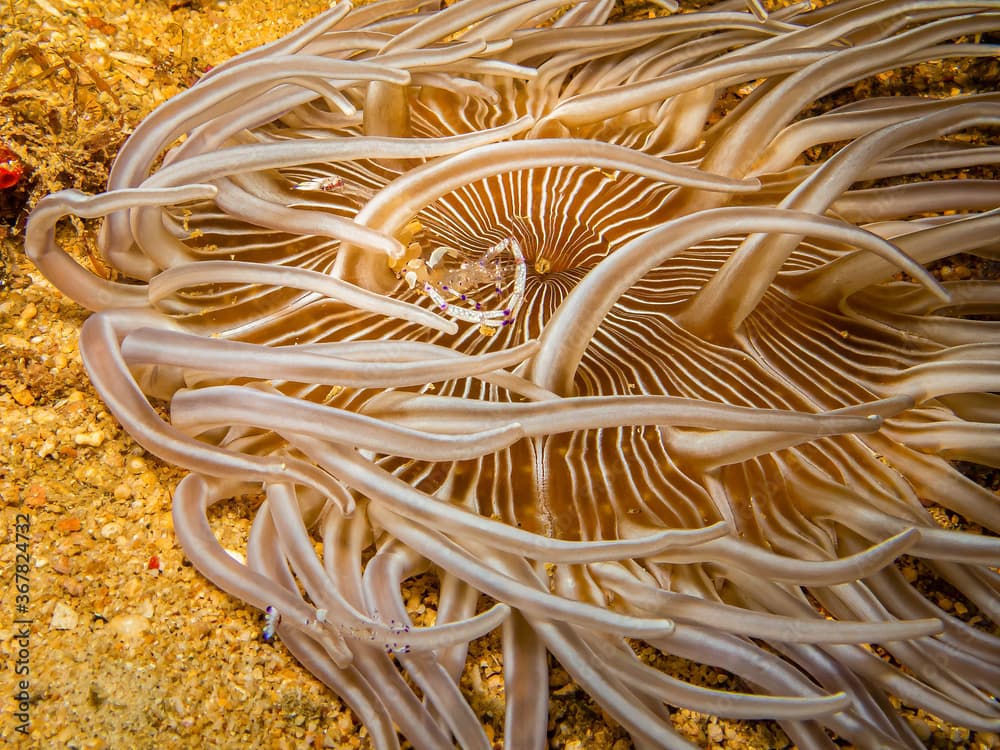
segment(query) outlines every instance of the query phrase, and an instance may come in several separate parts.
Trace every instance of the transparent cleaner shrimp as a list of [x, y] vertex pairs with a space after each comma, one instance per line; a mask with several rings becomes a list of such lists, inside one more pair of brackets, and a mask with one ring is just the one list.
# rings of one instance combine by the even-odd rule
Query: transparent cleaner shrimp
[[[511, 324], [514, 316], [524, 300], [527, 270], [523, 252], [518, 242], [512, 238], [505, 238], [490, 248], [476, 261], [463, 262], [458, 268], [441, 275], [435, 275], [423, 281], [423, 291], [430, 297], [441, 312], [453, 318], [479, 324], [483, 332]], [[513, 257], [514, 282], [511, 294], [502, 300], [497, 309], [484, 309], [481, 302], [471, 299], [468, 293], [491, 284], [497, 296], [503, 293], [504, 278], [511, 265], [504, 257], [508, 253]], [[449, 252], [446, 248], [437, 248], [427, 265], [433, 272], [441, 257]]]
[[340, 195], [350, 199], [362, 201], [370, 200], [375, 191], [357, 182], [347, 180], [337, 174], [306, 179], [293, 185], [292, 189], [299, 191], [310, 191], [330, 193]]

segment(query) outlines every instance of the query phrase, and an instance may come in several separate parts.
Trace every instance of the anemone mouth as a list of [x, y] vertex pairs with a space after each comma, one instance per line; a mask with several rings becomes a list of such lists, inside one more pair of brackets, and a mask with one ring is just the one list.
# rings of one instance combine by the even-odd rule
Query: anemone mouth
[[[792, 123], [817, 96], [877, 73], [930, 58], [990, 55], [990, 45], [953, 40], [995, 29], [998, 13], [966, 13], [949, 3], [796, 6], [764, 21], [727, 9], [609, 25], [610, 3], [582, 2], [563, 14], [543, 0], [491, 4], [468, 0], [431, 13], [396, 2], [338, 6], [290, 37], [221, 66], [142, 125], [119, 156], [106, 195], [55, 194], [32, 217], [25, 248], [56, 284], [95, 311], [80, 339], [87, 369], [109, 407], [141, 445], [192, 472], [176, 491], [174, 520], [185, 553], [215, 583], [267, 613], [267, 629], [357, 710], [379, 748], [398, 747], [397, 729], [417, 747], [489, 746], [455, 679], [473, 639], [502, 630], [509, 745], [530, 748], [545, 743], [548, 652], [644, 747], [684, 747], [671, 728], [666, 705], [779, 720], [796, 745], [828, 748], [828, 730], [862, 746], [917, 746], [914, 736], [888, 707], [891, 695], [961, 725], [996, 731], [1000, 713], [991, 691], [1000, 679], [997, 637], [935, 607], [892, 564], [903, 552], [921, 559], [983, 618], [996, 622], [996, 536], [939, 528], [923, 505], [934, 501], [996, 532], [997, 498], [953, 469], [952, 458], [1000, 465], [997, 327], [965, 316], [1000, 310], [997, 282], [938, 282], [924, 266], [956, 250], [994, 258], [1000, 219], [994, 187], [918, 179], [918, 189], [852, 188], [868, 180], [993, 163], [996, 149], [951, 138], [1000, 121], [995, 93], [938, 100], [879, 97]], [[94, 279], [52, 243], [52, 227], [65, 214], [106, 217], [101, 249], [133, 285]], [[206, 518], [209, 506], [250, 488], [264, 492], [243, 566], [227, 556]], [[635, 659], [634, 641], [743, 676], [755, 692], [723, 693], [683, 683]], [[440, 582], [440, 604], [435, 624], [416, 628], [400, 594], [402, 582], [429, 570]], [[706, 130], [720, 93], [744, 82], [753, 91]], [[800, 164], [804, 150], [840, 144], [821, 164]], [[170, 418], [161, 420], [148, 399], [166, 399]]]
[[[538, 337], [548, 319], [579, 280], [624, 242], [655, 225], [654, 206], [668, 192], [666, 187], [641, 178], [602, 172], [594, 167], [522, 170], [469, 184], [432, 202], [417, 214], [412, 224], [420, 228], [415, 234], [403, 233], [409, 252], [393, 266], [409, 284], [407, 272], [415, 270], [419, 277], [410, 285], [427, 296], [447, 316], [455, 311], [442, 308], [441, 291], [453, 303], [479, 304], [481, 309], [511, 310], [501, 316], [500, 326], [514, 326], [507, 336], [492, 344], [471, 341], [460, 346], [470, 352], [486, 346], [504, 346]], [[494, 252], [499, 243], [509, 242], [517, 251]], [[422, 302], [410, 293], [401, 297], [418, 305]], [[473, 315], [460, 320], [479, 322]], [[531, 196], [551, 196], [542, 202]]]

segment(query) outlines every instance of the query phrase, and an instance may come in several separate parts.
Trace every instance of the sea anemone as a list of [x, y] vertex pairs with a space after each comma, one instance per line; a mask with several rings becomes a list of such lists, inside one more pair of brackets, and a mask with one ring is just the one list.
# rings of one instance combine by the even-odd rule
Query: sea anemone
[[[383, 0], [360, 8], [343, 1], [286, 37], [219, 66], [140, 123], [118, 156], [104, 195], [61, 192], [41, 200], [30, 219], [25, 250], [52, 283], [91, 311], [79, 344], [90, 378], [114, 415], [145, 449], [190, 471], [174, 494], [174, 528], [190, 561], [216, 585], [267, 613], [266, 629], [355, 710], [376, 747], [490, 747], [458, 683], [471, 640], [501, 631], [508, 748], [546, 746], [549, 654], [642, 747], [690, 747], [671, 727], [670, 705], [731, 717], [776, 719], [799, 748], [833, 747], [831, 733], [864, 748], [922, 746], [896, 709], [900, 701], [963, 727], [999, 732], [998, 498], [951, 462], [1000, 467], [1000, 362], [1000, 288], [994, 280], [937, 279], [926, 266], [953, 253], [996, 259], [1000, 188], [967, 172], [998, 161], [983, 135], [1000, 121], [1000, 94], [870, 97], [831, 109], [818, 99], [875, 75], [927, 61], [995, 56], [982, 37], [1000, 26], [996, 0], [843, 0], [814, 10], [802, 2], [762, 18], [733, 1], [696, 12], [611, 22], [612, 0], [464, 0], [444, 8], [425, 0]], [[262, 492], [243, 564], [224, 551], [206, 515], [216, 501]], [[103, 219], [99, 251], [116, 279], [91, 274], [55, 243], [55, 225], [64, 215]], [[720, 668], [744, 680], [739, 692], [689, 684], [653, 666], [657, 652]], [[418, 574], [437, 582], [439, 606], [418, 626], [400, 591]], [[971, 615], [964, 620], [936, 605], [898, 560], [941, 582]], [[963, 530], [941, 527], [931, 508], [962, 518]]]

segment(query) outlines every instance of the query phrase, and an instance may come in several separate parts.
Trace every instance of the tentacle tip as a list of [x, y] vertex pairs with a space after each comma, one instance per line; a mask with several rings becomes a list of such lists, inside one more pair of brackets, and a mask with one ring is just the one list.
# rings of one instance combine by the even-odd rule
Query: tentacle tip
[[719, 538], [728, 535], [731, 531], [730, 521], [723, 519], [704, 527], [705, 532], [715, 533], [712, 538]]
[[907, 394], [897, 394], [871, 403], [868, 408], [877, 408], [880, 417], [884, 420], [893, 417], [914, 407], [915, 401], [911, 395]]
[[900, 532], [888, 541], [894, 541], [898, 543], [907, 543], [907, 546], [917, 543], [921, 538], [922, 534], [918, 527], [910, 527]]
[[191, 191], [192, 197], [188, 200], [201, 200], [213, 198], [218, 194], [218, 188], [216, 185], [207, 183], [196, 183], [186, 187]]
[[659, 630], [658, 635], [669, 636], [673, 634], [676, 629], [676, 625], [674, 621], [666, 618], [662, 618], [655, 621], [655, 625]]
[[839, 712], [849, 708], [854, 702], [853, 697], [844, 691], [840, 691], [824, 697], [825, 704], [824, 709], [832, 713]]
[[506, 432], [510, 433], [511, 436], [516, 436], [516, 439], [520, 439], [526, 436], [526, 430], [521, 422], [511, 422], [502, 429]]
[[935, 280], [935, 284], [931, 287], [930, 291], [944, 304], [952, 304], [954, 301], [954, 295], [946, 288]]
[[943, 620], [938, 618], [925, 618], [921, 621], [926, 623], [927, 631], [927, 636], [938, 635], [943, 633], [945, 629], [945, 624]]

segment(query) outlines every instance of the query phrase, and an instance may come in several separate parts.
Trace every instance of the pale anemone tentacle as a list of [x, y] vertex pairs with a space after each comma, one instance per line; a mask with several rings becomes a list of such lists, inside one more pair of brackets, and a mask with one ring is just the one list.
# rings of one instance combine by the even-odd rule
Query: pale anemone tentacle
[[[414, 681], [419, 685], [427, 702], [434, 706], [460, 746], [490, 750], [491, 746], [478, 720], [459, 690], [441, 664], [432, 655], [418, 654], [400, 654], [398, 658]], [[412, 625], [399, 592], [401, 582], [427, 563], [412, 550], [394, 541], [383, 546], [366, 567], [364, 578], [364, 595], [371, 608], [380, 612], [383, 617], [390, 615], [396, 623], [404, 623], [407, 628]], [[386, 587], [387, 580], [396, 582], [396, 586]]]
[[225, 425], [264, 427], [292, 435], [301, 435], [320, 440], [348, 443], [361, 450], [379, 451], [421, 460], [468, 460], [500, 450], [525, 436], [523, 428], [515, 422], [496, 428], [456, 437], [410, 429], [347, 411], [330, 408], [274, 393], [260, 393], [256, 396], [257, 410], [255, 414], [246, 414], [244, 407], [245, 389], [235, 386], [217, 386], [191, 391], [179, 391], [172, 399], [171, 423], [190, 434], [200, 434]]
[[[844, 300], [845, 310], [854, 302], [848, 299], [853, 293], [864, 290], [873, 274], [891, 274], [890, 266], [881, 258], [873, 259], [869, 253], [854, 252], [844, 254], [826, 265], [804, 272], [789, 280], [790, 287], [805, 300], [817, 305]], [[955, 219], [946, 223], [894, 237], [894, 244], [916, 260], [925, 263], [938, 260], [946, 247], [965, 252], [975, 252], [984, 244], [992, 242], [1000, 222], [1000, 209], [995, 209]], [[941, 305], [941, 299], [936, 299], [934, 305]]]
[[[478, 149], [472, 148], [460, 154], [430, 163], [401, 177], [378, 194], [357, 214], [356, 221], [390, 235], [395, 234], [424, 206], [446, 193], [472, 181], [509, 171], [563, 165], [625, 171], [674, 184], [693, 185], [705, 190], [750, 191], [758, 188], [756, 180], [730, 180], [646, 156], [625, 148], [598, 142], [581, 142], [575, 139], [552, 138], [535, 141], [519, 141], [496, 143]], [[376, 265], [370, 270], [356, 271], [376, 263], [369, 255], [360, 257], [348, 247], [338, 258], [337, 274], [345, 278], [356, 276], [362, 286], [381, 289], [389, 283], [384, 269]], [[345, 270], [349, 267], [355, 269], [348, 275]]]
[[[109, 188], [137, 186], [142, 181], [157, 154], [156, 144], [170, 141], [189, 129], [224, 112], [223, 103], [240, 93], [251, 95], [266, 82], [268, 74], [275, 80], [275, 86], [286, 87], [282, 71], [299, 62], [299, 58], [283, 59], [279, 57], [273, 60], [245, 62], [235, 70], [217, 73], [214, 77], [206, 78], [206, 87], [219, 106], [218, 111], [213, 111], [211, 97], [200, 107], [185, 106], [192, 97], [203, 98], [203, 89], [189, 90], [172, 99], [137, 128], [137, 138], [132, 140], [133, 147], [127, 153], [129, 158], [119, 160], [109, 176]], [[408, 74], [379, 66], [316, 58], [312, 69], [305, 67], [301, 69], [303, 75], [322, 73], [352, 77], [356, 75], [388, 78], [400, 82], [408, 81]], [[126, 240], [125, 215], [117, 214], [110, 217], [102, 232], [101, 244], [110, 257], [131, 266], [128, 254], [130, 242]], [[265, 70], [256, 70], [253, 82], [249, 87], [244, 66], [248, 64], [255, 68], [266, 66]], [[192, 121], [177, 121], [182, 113], [195, 116]], [[321, 92], [339, 95], [335, 88], [329, 91], [320, 87]], [[315, 84], [325, 86], [318, 78]], [[142, 143], [150, 144], [143, 149]]]
[[[170, 460], [210, 476], [245, 480], [280, 481], [295, 481], [315, 488], [333, 498], [344, 500], [343, 510], [351, 512], [354, 500], [343, 496], [330, 475], [303, 461], [273, 456], [252, 456], [200, 443], [164, 421], [157, 414], [133, 379], [119, 349], [120, 335], [116, 320], [121, 320], [121, 315], [114, 317], [93, 317], [85, 323], [80, 335], [83, 358], [95, 388], [126, 427], [143, 436], [140, 440], [156, 445], [159, 452], [170, 456]], [[134, 315], [129, 311], [127, 326], [137, 323]]]
[[[1000, 122], [1000, 104], [978, 103], [965, 105], [955, 104], [941, 111], [881, 128], [854, 141], [843, 149], [788, 195], [778, 206], [784, 209], [820, 213], [827, 209], [835, 196], [847, 190], [855, 180], [863, 165], [875, 160], [886, 151], [891, 151], [944, 134], [951, 130]], [[757, 305], [770, 286], [781, 267], [803, 237], [785, 234], [779, 238], [755, 233], [741, 247], [699, 292], [679, 320], [690, 330], [699, 331], [698, 320], [713, 320], [717, 326], [721, 320], [731, 330], [735, 330]], [[729, 300], [740, 299], [740, 305], [734, 306]], [[735, 286], [742, 287], [740, 294], [735, 291]], [[745, 290], [750, 286], [755, 287], [751, 293]]]
[[32, 232], [25, 240], [25, 253], [55, 283], [75, 289], [77, 302], [95, 311], [115, 306], [141, 306], [146, 302], [143, 288], [103, 279], [86, 270], [55, 243], [55, 228], [60, 218], [69, 215], [90, 218], [110, 215], [116, 211], [147, 205], [161, 206], [181, 204], [213, 197], [217, 191], [214, 186], [206, 184], [191, 184], [159, 190], [130, 190], [111, 191], [98, 196], [89, 196], [72, 189], [48, 196], [39, 202], [32, 214]]
[[557, 617], [578, 626], [595, 627], [603, 631], [631, 637], [645, 638], [669, 635], [674, 624], [666, 618], [638, 618], [614, 613], [604, 609], [561, 599], [509, 576], [487, 574], [488, 569], [443, 536], [430, 530], [423, 531], [414, 525], [407, 524], [405, 519], [392, 513], [373, 507], [370, 511], [380, 523], [394, 533], [396, 537], [418, 551], [427, 559], [442, 567], [454, 568], [456, 562], [461, 570], [461, 577], [492, 596], [517, 603], [518, 609], [528, 615]]
[[[329, 687], [342, 697], [368, 728], [373, 747], [377, 750], [398, 750], [399, 743], [390, 708], [386, 706], [382, 696], [355, 663], [344, 670], [333, 664], [319, 645], [307, 635], [295, 629], [279, 626], [281, 639], [298, 660]], [[247, 546], [247, 565], [255, 572], [282, 583], [289, 589], [294, 588], [294, 580], [282, 558], [276, 533], [268, 525], [269, 515], [259, 515], [255, 521]]]
[[725, 691], [692, 686], [646, 666], [628, 649], [613, 648], [609, 643], [599, 638], [588, 638], [588, 644], [614, 672], [641, 691], [664, 697], [660, 699], [667, 704], [683, 706], [690, 701], [693, 707], [710, 708], [713, 713], [739, 718], [756, 718], [779, 715], [784, 719], [796, 719], [811, 718], [824, 713], [834, 713], [847, 707], [850, 703], [849, 697], [844, 694], [816, 697], [758, 696], [754, 704], [748, 701], [738, 705], [733, 702], [730, 695]]
[[[320, 674], [335, 683], [357, 676], [361, 678], [362, 686], [369, 689], [361, 697], [363, 709], [377, 712], [376, 730], [382, 730], [383, 736], [375, 735], [373, 739], [388, 747], [398, 747], [393, 722], [417, 742], [429, 747], [440, 746], [446, 741], [444, 732], [436, 725], [434, 719], [406, 686], [388, 658], [385, 649], [393, 646], [388, 642], [383, 648], [361, 643], [354, 650], [354, 662], [350, 667], [332, 673], [328, 668]], [[289, 588], [295, 588], [295, 580], [284, 561], [280, 541], [266, 512], [256, 517], [248, 545], [248, 562], [254, 569], [281, 581]], [[288, 636], [282, 634], [283, 639], [289, 637], [291, 650], [298, 655], [303, 648], [315, 650], [315, 643], [306, 637], [302, 630], [292, 629]], [[361, 597], [353, 597], [354, 603], [362, 606]], [[372, 685], [378, 685], [377, 691], [372, 689]], [[396, 633], [393, 638], [402, 637]], [[352, 691], [346, 695], [352, 697]]]
[[[434, 509], [426, 507], [426, 497], [387, 473], [369, 475], [361, 472], [365, 461], [347, 452], [327, 445], [319, 461], [347, 484], [384, 503], [390, 510], [410, 520], [432, 522], [446, 531], [471, 534], [488, 539], [490, 535], [504, 537], [510, 546], [526, 556], [569, 563], [621, 559], [636, 555], [647, 555], [675, 545], [693, 545], [725, 534], [725, 524], [721, 522], [699, 529], [664, 531], [644, 537], [612, 541], [565, 541], [543, 537], [507, 527], [458, 508]], [[301, 438], [296, 442], [303, 447], [313, 445], [318, 452], [319, 446], [309, 438]]]
[[350, 284], [330, 275], [304, 268], [266, 265], [236, 261], [218, 261], [206, 260], [196, 264], [188, 264], [166, 270], [150, 280], [148, 291], [149, 303], [162, 310], [166, 299], [184, 288], [205, 283], [245, 283], [299, 289], [343, 301], [357, 307], [407, 320], [421, 325], [450, 333], [458, 331], [456, 325], [423, 308], [380, 295]]
[[882, 408], [910, 402], [904, 397], [866, 405], [867, 415], [861, 416], [843, 414], [800, 414], [705, 403], [692, 400], [653, 396], [615, 397], [584, 397], [552, 399], [534, 403], [502, 404], [483, 403], [470, 406], [455, 398], [397, 393], [388, 393], [369, 400], [362, 412], [402, 426], [451, 434], [467, 434], [487, 426], [498, 427], [516, 419], [526, 435], [536, 437], [563, 432], [600, 429], [622, 426], [668, 425], [719, 430], [758, 430], [763, 426], [782, 432], [809, 434], [813, 436], [874, 431], [881, 426], [881, 420], [872, 417]]
[[881, 257], [890, 258], [922, 281], [932, 292], [946, 302], [950, 299], [946, 291], [916, 262], [898, 252], [895, 247], [877, 237], [813, 214], [788, 210], [719, 208], [672, 221], [625, 246], [604, 261], [576, 287], [552, 318], [541, 339], [541, 349], [533, 360], [532, 377], [542, 386], [564, 394], [569, 394], [569, 386], [588, 341], [607, 310], [650, 269], [686, 249], [692, 234], [699, 239], [732, 231], [749, 230], [759, 226], [764, 230], [817, 235], [861, 246]]
[[958, 97], [953, 100], [925, 100], [896, 102], [891, 100], [873, 112], [870, 108], [862, 109], [836, 110], [828, 114], [800, 121], [785, 128], [758, 159], [755, 168], [760, 174], [787, 169], [797, 157], [811, 147], [821, 144], [857, 138], [863, 135], [919, 116], [954, 107], [959, 101], [966, 103], [997, 102], [1000, 98], [996, 93]]
[[[893, 624], [862, 621], [853, 623], [828, 621], [820, 618], [810, 621], [761, 613], [754, 616], [743, 615], [730, 626], [722, 623], [719, 629], [723, 631], [736, 630], [738, 635], [789, 642], [836, 642], [842, 638], [846, 642], [883, 642], [891, 640], [903, 640], [940, 632], [942, 625], [938, 619], [925, 619]], [[729, 605], [706, 602], [696, 597], [665, 591], [654, 585], [641, 583], [632, 575], [611, 563], [599, 563], [591, 566], [598, 578], [609, 583], [610, 588], [626, 597], [633, 607], [670, 614], [671, 619], [697, 624], [713, 617], [724, 621]]]
[[[122, 354], [132, 364], [159, 365], [190, 368], [221, 375], [238, 376], [250, 369], [260, 378], [357, 387], [397, 388], [484, 374], [520, 363], [537, 351], [537, 344], [530, 341], [505, 351], [443, 361], [434, 347], [429, 347], [426, 358], [392, 362], [382, 366], [366, 358], [359, 363], [349, 357], [338, 357], [339, 348], [323, 353], [298, 347], [267, 347], [236, 341], [208, 342], [204, 338], [178, 332], [163, 333], [147, 328], [140, 328], [129, 333], [122, 342]], [[867, 429], [863, 419], [841, 420], [831, 431], [841, 432]], [[228, 360], [217, 357], [220, 350], [228, 355]]]
[[275, 606], [283, 615], [282, 622], [311, 635], [328, 651], [338, 656], [338, 667], [349, 666], [353, 657], [352, 652], [344, 643], [344, 638], [373, 643], [378, 649], [393, 648], [403, 641], [410, 651], [431, 651], [468, 640], [496, 628], [509, 613], [507, 605], [497, 605], [489, 611], [460, 622], [453, 622], [405, 633], [391, 624], [382, 622], [359, 609], [337, 593], [333, 593], [323, 602], [318, 590], [328, 585], [319, 569], [311, 568], [313, 595], [324, 604], [337, 604], [349, 617], [341, 622], [320, 620], [317, 613], [321, 609], [301, 598], [294, 587], [276, 585], [263, 576], [253, 574], [224, 550], [212, 531], [206, 516], [207, 508], [224, 497], [204, 478], [194, 474], [180, 487], [174, 514], [178, 534], [197, 548], [193, 563], [226, 590], [264, 610], [268, 606]]
[[[546, 706], [550, 654], [640, 748], [691, 748], [670, 719], [670, 704], [730, 717], [776, 718], [792, 743], [808, 750], [837, 746], [920, 748], [904, 713], [918, 708], [970, 730], [998, 731], [997, 580], [999, 515], [996, 494], [964, 476], [951, 461], [1000, 466], [1000, 283], [935, 276], [927, 269], [956, 251], [983, 270], [1000, 257], [995, 92], [970, 74], [955, 97], [875, 95], [845, 104], [816, 98], [928, 60], [985, 71], [1000, 18], [997, 0], [842, 0], [763, 13], [763, 3], [726, 2], [698, 12], [618, 20], [610, 2], [381, 0], [355, 9], [346, 0], [283, 39], [222, 63], [139, 125], [118, 156], [105, 195], [65, 191], [40, 201], [26, 228], [26, 253], [59, 289], [96, 313], [81, 331], [82, 359], [107, 407], [144, 448], [191, 472], [174, 495], [174, 525], [189, 559], [218, 586], [266, 613], [264, 637], [281, 637], [303, 665], [350, 704], [377, 749], [488, 747], [487, 734], [460, 684], [472, 641], [499, 630], [504, 664], [504, 745], [538, 749], [550, 743]], [[241, 565], [225, 551], [208, 513], [222, 499], [262, 495]], [[95, 275], [57, 244], [57, 223], [67, 217], [104, 218], [98, 249], [113, 277]], [[745, 683], [738, 690], [697, 687], [638, 658], [655, 651], [728, 671]], [[906, 554], [965, 607], [945, 612], [907, 576]], [[421, 621], [407, 592], [418, 578], [438, 596]], [[939, 525], [928, 505], [960, 518], [962, 530]]]

